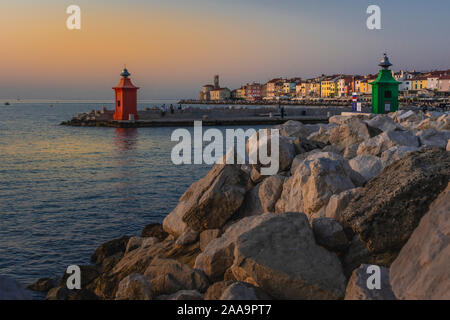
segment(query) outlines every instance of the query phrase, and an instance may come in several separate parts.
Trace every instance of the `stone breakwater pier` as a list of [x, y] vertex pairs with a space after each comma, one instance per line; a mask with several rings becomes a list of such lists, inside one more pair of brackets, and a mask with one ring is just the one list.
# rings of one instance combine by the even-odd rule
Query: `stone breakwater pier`
[[195, 121], [202, 121], [205, 126], [260, 125], [274, 125], [283, 123], [289, 120], [295, 120], [304, 123], [328, 123], [328, 119], [334, 115], [338, 115], [346, 111], [351, 111], [351, 107], [316, 107], [312, 106], [306, 107], [283, 107], [285, 116], [281, 117], [281, 110], [276, 106], [260, 106], [256, 107], [242, 106], [221, 106], [207, 107], [203, 106], [185, 107], [174, 106], [173, 114], [168, 107], [164, 114], [161, 108], [157, 107], [148, 108], [138, 111], [139, 120], [119, 121], [113, 119], [114, 111], [104, 108], [86, 113], [79, 114], [70, 120], [62, 122], [61, 125], [76, 126], [91, 126], [114, 127], [128, 128], [135, 127], [159, 127], [182, 126], [192, 126]]

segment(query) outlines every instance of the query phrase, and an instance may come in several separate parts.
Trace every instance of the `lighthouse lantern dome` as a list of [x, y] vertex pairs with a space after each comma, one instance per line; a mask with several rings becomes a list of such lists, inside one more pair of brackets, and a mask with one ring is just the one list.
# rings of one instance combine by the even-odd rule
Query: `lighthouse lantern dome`
[[128, 71], [127, 68], [124, 68], [121, 74], [121, 76], [127, 78], [131, 75]]

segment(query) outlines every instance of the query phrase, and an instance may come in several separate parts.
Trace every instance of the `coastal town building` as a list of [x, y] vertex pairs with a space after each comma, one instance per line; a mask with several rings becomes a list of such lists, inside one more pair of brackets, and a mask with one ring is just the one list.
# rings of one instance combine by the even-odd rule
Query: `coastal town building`
[[243, 87], [241, 87], [241, 88], [233, 90], [231, 93], [231, 96], [233, 99], [242, 100], [246, 99], [246, 89]]
[[199, 100], [202, 101], [212, 101], [227, 100], [231, 98], [231, 91], [227, 88], [221, 88], [220, 86], [219, 79], [219, 75], [215, 75], [213, 81], [214, 85], [208, 84], [204, 85], [199, 95]]
[[440, 92], [444, 92], [449, 93], [450, 91], [450, 75], [445, 75], [447, 76], [442, 76], [439, 78], [438, 91]]
[[344, 75], [338, 81], [338, 97], [343, 97], [350, 96], [354, 91], [354, 76]]
[[340, 76], [330, 76], [332, 77], [328, 77], [321, 81], [321, 97], [324, 98], [332, 98], [337, 96], [338, 90], [338, 81], [340, 78]]
[[430, 90], [436, 91], [438, 90], [439, 82], [440, 77], [436, 76], [430, 76], [428, 77], [427, 78], [427, 88]]
[[247, 84], [245, 87], [246, 96], [246, 100], [251, 101], [258, 101], [262, 99], [263, 95], [263, 85], [262, 85], [259, 83], [254, 83], [250, 84]]
[[305, 87], [305, 92], [306, 90], [306, 82], [303, 82], [296, 84], [296, 88], [295, 93], [296, 97], [300, 97], [299, 98], [306, 96], [303, 93], [303, 87]]
[[296, 88], [298, 84], [301, 84], [301, 78], [292, 78], [294, 79], [289, 79], [284, 81], [282, 89], [282, 95], [284, 96], [295, 97], [296, 95]]
[[210, 97], [212, 101], [220, 101], [227, 100], [231, 98], [231, 91], [227, 88], [217, 88], [219, 89], [214, 89], [210, 91]]
[[209, 84], [202, 86], [202, 90], [199, 95], [199, 100], [203, 101], [207, 101], [211, 100], [210, 93], [214, 88], [214, 86]]
[[284, 82], [281, 78], [276, 78], [267, 82], [266, 87], [267, 85], [266, 91], [265, 98], [270, 99], [275, 99], [276, 97], [280, 97], [282, 93]]
[[137, 109], [137, 90], [140, 88], [133, 85], [129, 77], [131, 75], [125, 67], [121, 74], [121, 79], [118, 85], [112, 89], [115, 91], [115, 112], [112, 119], [119, 121], [128, 120], [139, 120]]
[[[378, 75], [368, 74], [363, 76], [357, 75], [325, 75], [323, 74], [317, 77], [308, 79], [302, 81], [300, 77], [288, 79], [279, 77], [272, 79], [264, 84], [253, 82], [231, 91], [227, 88], [221, 88], [218, 75], [214, 76], [213, 84], [207, 84], [203, 86], [199, 94], [199, 101], [208, 101], [245, 100], [251, 102], [263, 100], [271, 101], [283, 99], [284, 100], [326, 98], [341, 98], [350, 97], [354, 93], [365, 96], [373, 94], [371, 83], [377, 79]], [[389, 70], [393, 79], [399, 83], [398, 90], [404, 96], [424, 95], [431, 97], [435, 95], [446, 95], [450, 92], [449, 85], [450, 70], [437, 70], [426, 72], [417, 72], [413, 69], [412, 71], [408, 71], [400, 70], [396, 72]]]
[[417, 77], [412, 79], [412, 90], [418, 90], [427, 89], [427, 80], [429, 80], [425, 77]]

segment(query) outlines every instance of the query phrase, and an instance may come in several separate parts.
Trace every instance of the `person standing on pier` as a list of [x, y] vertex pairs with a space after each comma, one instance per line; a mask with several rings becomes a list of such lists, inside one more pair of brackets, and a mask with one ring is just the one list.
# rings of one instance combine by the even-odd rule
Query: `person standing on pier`
[[170, 108], [170, 113], [173, 114], [174, 114], [174, 107], [171, 103]]

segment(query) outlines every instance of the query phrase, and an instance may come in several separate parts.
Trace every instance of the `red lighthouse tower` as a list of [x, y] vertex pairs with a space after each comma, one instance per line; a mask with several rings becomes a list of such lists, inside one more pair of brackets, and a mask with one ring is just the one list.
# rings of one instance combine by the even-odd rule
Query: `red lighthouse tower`
[[116, 120], [138, 120], [137, 105], [137, 93], [138, 87], [134, 86], [129, 78], [130, 74], [125, 67], [121, 75], [121, 79], [118, 85], [112, 89], [116, 90], [115, 91], [115, 111], [113, 119]]

